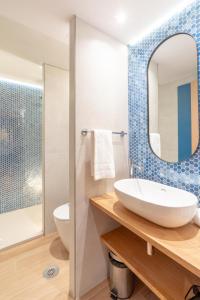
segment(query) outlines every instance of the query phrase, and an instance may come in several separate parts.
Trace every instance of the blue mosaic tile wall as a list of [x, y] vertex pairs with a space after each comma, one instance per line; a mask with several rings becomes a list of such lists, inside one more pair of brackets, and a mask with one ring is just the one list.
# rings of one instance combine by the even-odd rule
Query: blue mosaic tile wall
[[[200, 0], [197, 0], [178, 14], [174, 16], [166, 23], [133, 46], [129, 46], [129, 120], [129, 157], [133, 160], [135, 164], [144, 167], [142, 171], [135, 170], [137, 177], [153, 180], [165, 184], [193, 192], [200, 198], [200, 146], [198, 146], [197, 152], [188, 160], [177, 163], [167, 163], [157, 158], [153, 153], [150, 148], [148, 140], [148, 119], [147, 108], [148, 104], [147, 97], [147, 67], [151, 54], [158, 45], [169, 36], [179, 33], [188, 33], [192, 35], [197, 43], [198, 55], [198, 63], [199, 65], [200, 51]], [[200, 79], [200, 68], [198, 68], [198, 76]], [[199, 96], [200, 94], [200, 80], [199, 82]], [[199, 97], [199, 109], [200, 107], [200, 95]]]
[[0, 80], [0, 213], [2, 213], [31, 206], [36, 204], [41, 203], [41, 196], [42, 180], [41, 171], [42, 119], [42, 89], [19, 84], [8, 81]]

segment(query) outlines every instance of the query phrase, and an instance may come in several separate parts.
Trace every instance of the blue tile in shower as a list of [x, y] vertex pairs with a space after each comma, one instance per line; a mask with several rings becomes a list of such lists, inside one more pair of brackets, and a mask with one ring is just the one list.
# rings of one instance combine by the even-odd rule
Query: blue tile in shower
[[10, 81], [0, 80], [0, 213], [4, 213], [10, 211], [27, 207], [41, 203], [41, 189], [42, 179], [41, 172], [42, 120], [42, 90], [39, 88], [11, 82]]

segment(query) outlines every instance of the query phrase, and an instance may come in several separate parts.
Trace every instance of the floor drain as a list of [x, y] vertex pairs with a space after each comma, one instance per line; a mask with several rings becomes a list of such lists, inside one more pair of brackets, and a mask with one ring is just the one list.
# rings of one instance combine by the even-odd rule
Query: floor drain
[[58, 275], [59, 271], [59, 267], [57, 266], [49, 266], [44, 270], [43, 275], [43, 277], [49, 279], [53, 278]]

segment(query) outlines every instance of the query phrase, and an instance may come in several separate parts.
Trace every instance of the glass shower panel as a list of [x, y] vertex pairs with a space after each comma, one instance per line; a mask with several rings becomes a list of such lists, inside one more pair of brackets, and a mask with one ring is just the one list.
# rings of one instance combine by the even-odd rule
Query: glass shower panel
[[[22, 210], [33, 207], [42, 203], [42, 87], [16, 82], [8, 80], [0, 79], [0, 226], [1, 224], [1, 215], [7, 213], [6, 216], [9, 216], [11, 212], [19, 211], [19, 223], [21, 218], [27, 219], [31, 216], [30, 222], [26, 224], [22, 224], [22, 228], [28, 226], [33, 223], [34, 228], [39, 232], [43, 229], [38, 227], [33, 221], [41, 218], [41, 216], [32, 215], [36, 213], [29, 210]], [[11, 222], [10, 227], [18, 225]], [[33, 229], [30, 237], [35, 234]], [[0, 240], [2, 238], [0, 231]], [[41, 207], [39, 212], [41, 215]], [[11, 240], [8, 244], [12, 244]], [[26, 238], [28, 237], [26, 232]], [[23, 211], [23, 216], [21, 215]]]

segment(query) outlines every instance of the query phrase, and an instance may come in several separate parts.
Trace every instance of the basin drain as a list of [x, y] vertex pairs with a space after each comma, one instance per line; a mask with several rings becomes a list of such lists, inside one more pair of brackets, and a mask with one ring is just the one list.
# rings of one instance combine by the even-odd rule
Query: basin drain
[[59, 267], [54, 265], [55, 266], [49, 266], [45, 269], [43, 273], [43, 277], [49, 279], [53, 278], [58, 275], [59, 271]]

